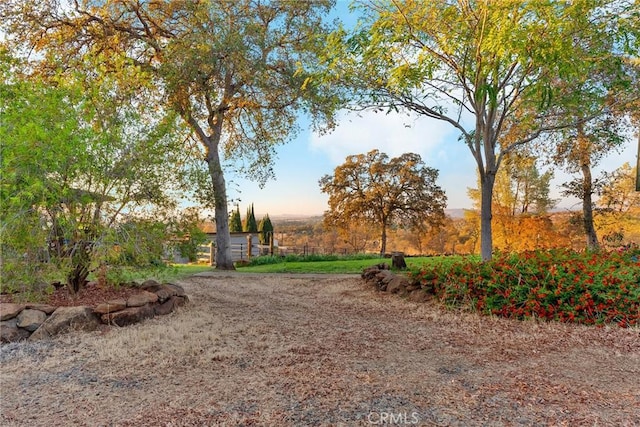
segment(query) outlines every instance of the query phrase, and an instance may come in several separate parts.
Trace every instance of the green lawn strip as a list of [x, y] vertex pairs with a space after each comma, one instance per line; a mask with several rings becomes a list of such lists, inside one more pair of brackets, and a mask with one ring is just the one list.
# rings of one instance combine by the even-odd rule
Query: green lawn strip
[[[284, 261], [279, 263], [253, 266], [244, 266], [237, 269], [240, 272], [263, 273], [314, 273], [337, 274], [357, 274], [361, 273], [363, 269], [380, 263], [384, 263], [390, 265], [391, 260], [387, 258], [382, 258], [378, 259], [348, 260], [322, 261], [302, 261], [288, 262]], [[423, 265], [429, 265], [437, 262], [444, 263], [450, 263], [463, 257], [405, 257], [409, 269], [418, 268]]]

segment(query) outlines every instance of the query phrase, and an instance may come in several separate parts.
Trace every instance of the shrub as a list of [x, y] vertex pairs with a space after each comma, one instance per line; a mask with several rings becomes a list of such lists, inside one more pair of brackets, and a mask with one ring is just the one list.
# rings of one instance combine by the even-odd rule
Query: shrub
[[350, 260], [379, 259], [379, 254], [364, 254], [342, 255], [328, 254], [324, 255], [318, 254], [310, 254], [305, 256], [296, 254], [290, 254], [285, 256], [273, 256], [271, 255], [255, 257], [251, 258], [249, 266], [253, 266], [273, 264], [284, 262], [310, 262], [329, 261]]
[[447, 306], [464, 307], [492, 315], [518, 319], [535, 318], [585, 324], [617, 324], [623, 327], [637, 325], [640, 320], [640, 251], [636, 248], [627, 248], [627, 250], [614, 252], [589, 252], [579, 253], [568, 250], [533, 251], [516, 254], [496, 254], [492, 261], [485, 263], [469, 260], [463, 260], [447, 266], [442, 264], [425, 267], [411, 272], [412, 280], [421, 283], [425, 290], [434, 294]]

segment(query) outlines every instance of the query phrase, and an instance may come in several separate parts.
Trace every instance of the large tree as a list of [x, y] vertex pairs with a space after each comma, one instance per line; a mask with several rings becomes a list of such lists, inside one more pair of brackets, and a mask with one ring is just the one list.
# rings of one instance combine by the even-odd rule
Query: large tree
[[444, 192], [436, 183], [439, 171], [426, 166], [418, 154], [408, 153], [390, 159], [387, 155], [375, 149], [366, 154], [348, 156], [343, 164], [335, 168], [333, 175], [325, 175], [320, 181], [321, 191], [329, 195], [329, 209], [325, 214], [325, 223], [347, 228], [351, 224], [365, 221], [377, 228], [380, 234], [380, 254], [386, 253], [387, 233], [388, 228], [395, 224], [410, 226], [421, 226], [424, 222], [437, 223], [443, 220], [446, 197]]
[[271, 167], [275, 144], [285, 142], [295, 133], [297, 116], [302, 110], [325, 118], [317, 88], [308, 78], [308, 71], [312, 68], [325, 31], [323, 17], [333, 4], [331, 0], [304, 1], [214, 0], [205, 1], [73, 0], [70, 7], [62, 7], [57, 0], [36, 2], [18, 0], [0, 5], [8, 40], [22, 50], [34, 49], [47, 55], [47, 59], [65, 62], [70, 66], [77, 57], [91, 57], [97, 67], [125, 74], [141, 87], [152, 88], [157, 98], [153, 101], [160, 108], [167, 107], [179, 113], [201, 145], [208, 170], [214, 200], [216, 231], [216, 268], [233, 269], [228, 222], [227, 192], [223, 167], [223, 160], [238, 160], [247, 175], [263, 182], [273, 174]]
[[560, 120], [572, 119], [576, 125], [563, 128], [548, 136], [554, 144], [544, 144], [541, 151], [551, 151], [551, 158], [555, 165], [563, 167], [567, 172], [581, 174], [578, 178], [566, 184], [566, 194], [579, 198], [582, 203], [583, 228], [588, 249], [597, 249], [599, 245], [593, 218], [594, 196], [598, 191], [598, 181], [593, 175], [593, 170], [606, 155], [621, 149], [628, 140], [629, 120], [629, 113], [637, 113], [637, 101], [640, 96], [640, 71], [626, 55], [614, 31], [609, 37], [600, 37], [576, 40], [576, 48], [583, 57], [594, 51], [611, 51], [611, 60], [583, 63], [581, 70], [583, 74], [582, 78], [568, 79], [559, 78], [555, 83], [555, 100], [551, 109]]
[[[481, 253], [484, 261], [492, 257], [492, 196], [496, 175], [505, 155], [548, 131], [572, 125], [574, 117], [559, 121], [550, 108], [558, 81], [584, 78], [585, 63], [616, 61], [605, 43], [589, 41], [609, 37], [618, 30], [617, 21], [631, 5], [624, 1], [552, 2], [445, 0], [424, 1], [412, 0], [362, 2], [363, 24], [350, 33], [337, 32], [326, 50], [330, 84], [344, 85], [350, 108], [371, 108], [391, 111], [408, 110], [424, 117], [447, 122], [460, 132], [462, 142], [466, 144], [476, 161], [481, 185]], [[585, 111], [585, 116], [597, 115], [599, 111]]]

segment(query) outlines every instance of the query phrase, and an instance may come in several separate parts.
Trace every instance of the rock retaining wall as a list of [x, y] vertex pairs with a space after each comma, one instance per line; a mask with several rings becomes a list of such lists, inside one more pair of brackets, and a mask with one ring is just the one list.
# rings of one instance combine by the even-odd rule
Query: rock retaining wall
[[161, 284], [152, 280], [148, 280], [139, 287], [140, 291], [126, 299], [114, 299], [93, 307], [84, 306], [68, 307], [57, 307], [41, 304], [27, 304], [0, 303], [0, 342], [5, 343], [27, 339], [32, 340], [46, 339], [69, 330], [93, 331], [103, 324], [122, 326], [130, 325], [155, 316], [169, 314], [177, 307], [181, 306], [188, 302], [188, 298], [181, 286], [167, 283]]
[[379, 291], [397, 294], [406, 297], [411, 300], [417, 302], [424, 302], [432, 298], [432, 295], [418, 283], [411, 282], [405, 274], [397, 274], [389, 270], [388, 264], [384, 263], [365, 268], [361, 276], [365, 281], [373, 286]]

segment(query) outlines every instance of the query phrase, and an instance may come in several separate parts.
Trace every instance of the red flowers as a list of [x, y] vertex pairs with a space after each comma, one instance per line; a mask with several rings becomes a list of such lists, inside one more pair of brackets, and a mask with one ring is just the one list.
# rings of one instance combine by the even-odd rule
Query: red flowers
[[482, 312], [517, 319], [534, 318], [586, 324], [617, 324], [626, 328], [640, 323], [640, 266], [636, 261], [640, 252], [636, 249], [624, 252], [579, 253], [567, 250], [533, 251], [521, 254], [497, 254], [491, 262], [483, 263], [473, 260], [465, 260], [453, 264], [428, 267], [412, 274], [416, 282], [428, 283], [429, 290], [448, 306], [462, 306]]

